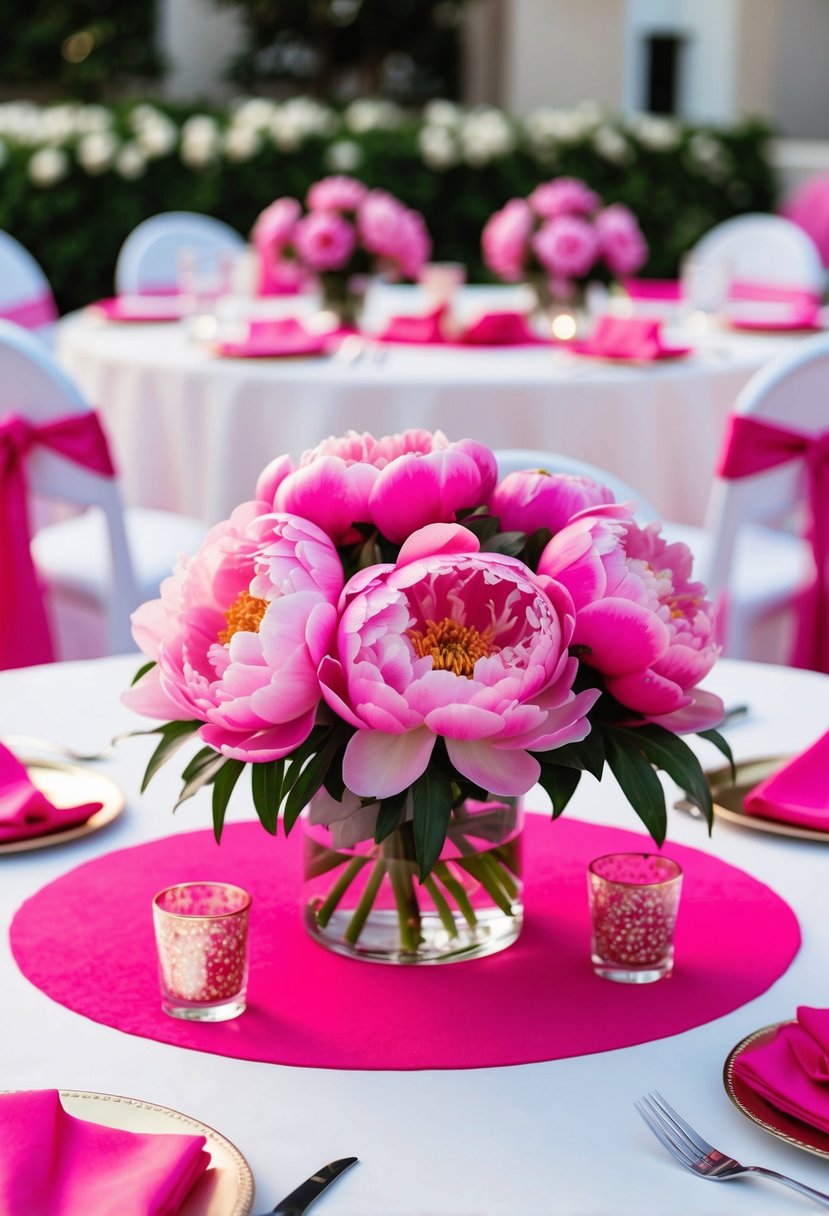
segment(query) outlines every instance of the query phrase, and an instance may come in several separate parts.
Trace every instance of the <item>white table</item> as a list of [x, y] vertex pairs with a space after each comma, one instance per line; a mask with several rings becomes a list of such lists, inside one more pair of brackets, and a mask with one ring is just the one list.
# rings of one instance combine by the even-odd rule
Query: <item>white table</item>
[[382, 436], [414, 426], [442, 430], [452, 439], [473, 437], [495, 447], [540, 448], [587, 460], [629, 481], [664, 518], [695, 525], [702, 522], [724, 420], [742, 386], [759, 367], [801, 340], [800, 336], [740, 334], [717, 329], [704, 334], [691, 357], [644, 366], [612, 366], [549, 347], [485, 349], [385, 346], [372, 354], [281, 360], [219, 358], [189, 339], [183, 324], [112, 324], [84, 312], [60, 322], [56, 347], [59, 358], [100, 412], [111, 437], [127, 503], [178, 510], [214, 522], [253, 494], [257, 474], [270, 459], [287, 450], [295, 459], [329, 435], [352, 429]]
[[[21, 976], [11, 958], [5, 931], [0, 949], [0, 1054], [3, 1088], [67, 1087], [121, 1094], [179, 1109], [211, 1125], [239, 1146], [255, 1173], [257, 1213], [267, 1209], [326, 1160], [357, 1153], [361, 1164], [317, 1202], [319, 1216], [702, 1216], [737, 1212], [786, 1216], [820, 1209], [769, 1182], [735, 1182], [727, 1189], [698, 1180], [675, 1165], [635, 1114], [633, 1099], [657, 1086], [714, 1142], [748, 1162], [760, 1162], [828, 1191], [828, 1163], [767, 1136], [735, 1111], [721, 1085], [722, 1064], [730, 1048], [752, 1030], [791, 1016], [799, 1003], [829, 1006], [825, 929], [829, 915], [829, 848], [718, 824], [710, 841], [701, 822], [672, 811], [670, 839], [715, 852], [776, 889], [793, 907], [803, 928], [803, 947], [787, 973], [763, 995], [733, 1013], [678, 1036], [613, 1052], [520, 1067], [395, 1073], [312, 1070], [253, 1063], [179, 1049], [97, 1025], [52, 1002]], [[20, 902], [85, 859], [150, 838], [209, 825], [209, 799], [201, 793], [171, 816], [177, 764], [160, 773], [142, 798], [137, 791], [151, 741], [146, 738], [122, 742], [114, 759], [100, 765], [120, 782], [127, 795], [127, 811], [108, 829], [72, 845], [0, 857], [0, 915], [6, 928]], [[145, 725], [117, 701], [136, 667], [134, 657], [6, 672], [0, 675], [0, 733], [28, 732], [85, 747], [99, 744], [117, 730]], [[728, 731], [737, 758], [801, 749], [829, 725], [829, 677], [768, 666], [722, 661], [706, 683], [729, 702], [746, 701], [752, 712]], [[611, 781], [578, 790], [571, 814], [628, 827], [638, 822]], [[231, 817], [250, 817], [243, 798], [231, 807]], [[719, 754], [703, 743], [705, 763], [719, 762]]]

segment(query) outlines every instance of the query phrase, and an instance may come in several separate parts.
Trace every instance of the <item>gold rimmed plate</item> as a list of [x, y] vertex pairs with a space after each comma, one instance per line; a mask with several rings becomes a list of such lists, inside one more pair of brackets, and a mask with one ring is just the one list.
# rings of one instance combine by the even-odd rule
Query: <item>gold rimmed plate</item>
[[745, 1051], [771, 1041], [781, 1026], [789, 1023], [781, 1022], [756, 1031], [746, 1037], [731, 1050], [725, 1062], [723, 1070], [723, 1083], [728, 1096], [740, 1112], [766, 1132], [796, 1147], [825, 1158], [829, 1158], [829, 1134], [799, 1120], [776, 1108], [742, 1082], [739, 1077], [734, 1075], [734, 1063]]
[[100, 802], [102, 807], [82, 823], [40, 835], [18, 840], [0, 841], [0, 854], [20, 852], [52, 846], [87, 836], [107, 826], [120, 815], [124, 807], [124, 796], [122, 790], [110, 777], [80, 765], [59, 761], [18, 757], [25, 767], [30, 780], [56, 806], [71, 806], [92, 802]]
[[732, 784], [730, 767], [726, 766], [706, 773], [713, 799], [715, 817], [742, 827], [785, 837], [829, 843], [829, 831], [806, 827], [776, 819], [747, 814], [744, 808], [744, 799], [747, 793], [763, 780], [781, 768], [792, 757], [786, 754], [752, 759], [735, 763], [736, 779]]

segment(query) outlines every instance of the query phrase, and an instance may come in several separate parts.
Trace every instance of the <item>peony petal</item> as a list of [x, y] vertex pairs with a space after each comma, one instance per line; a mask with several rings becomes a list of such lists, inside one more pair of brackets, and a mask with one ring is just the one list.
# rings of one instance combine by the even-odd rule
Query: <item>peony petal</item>
[[624, 705], [641, 713], [649, 715], [659, 715], [673, 712], [690, 703], [691, 698], [685, 695], [681, 687], [674, 682], [650, 670], [646, 670], [617, 675], [608, 676], [606, 680], [608, 691]]
[[625, 599], [605, 598], [578, 610], [573, 639], [574, 643], [589, 646], [590, 652], [584, 659], [590, 665], [607, 674], [642, 671], [647, 668], [664, 654], [670, 642], [669, 629], [651, 610]]
[[272, 727], [266, 730], [245, 736], [212, 723], [202, 726], [198, 733], [203, 742], [230, 758], [240, 759], [244, 762], [267, 762], [287, 755], [306, 740], [314, 725], [315, 711], [285, 724]]
[[402, 545], [398, 556], [397, 565], [399, 567], [420, 559], [440, 555], [471, 553], [479, 553], [480, 543], [474, 533], [458, 524], [444, 523], [433, 523], [422, 527], [408, 536]]
[[692, 733], [718, 727], [723, 721], [725, 712], [722, 700], [716, 695], [701, 689], [693, 689], [690, 694], [692, 698], [691, 703], [669, 714], [649, 716], [649, 720], [675, 733]]
[[338, 661], [327, 655], [320, 665], [317, 673], [323, 697], [332, 710], [351, 725], [359, 728], [365, 725], [352, 709], [349, 703], [349, 697], [347, 684], [342, 666]]
[[425, 727], [404, 734], [392, 735], [362, 729], [354, 734], [345, 749], [342, 768], [343, 779], [347, 788], [362, 797], [384, 798], [400, 792], [417, 780], [427, 768], [435, 742], [435, 735]]
[[456, 704], [439, 706], [426, 715], [425, 722], [429, 729], [447, 738], [467, 740], [490, 737], [504, 731], [504, 718], [499, 714], [467, 704]]
[[516, 796], [527, 793], [537, 781], [541, 771], [539, 763], [523, 750], [504, 750], [485, 740], [469, 740], [447, 739], [446, 745], [449, 758], [459, 772], [492, 794]]

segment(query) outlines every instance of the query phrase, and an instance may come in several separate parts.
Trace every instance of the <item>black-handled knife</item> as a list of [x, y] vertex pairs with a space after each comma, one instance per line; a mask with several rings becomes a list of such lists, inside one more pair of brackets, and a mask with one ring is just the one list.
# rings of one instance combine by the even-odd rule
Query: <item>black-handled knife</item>
[[358, 1157], [346, 1157], [332, 1162], [324, 1166], [276, 1205], [267, 1216], [302, 1216], [316, 1199], [346, 1170], [358, 1161]]

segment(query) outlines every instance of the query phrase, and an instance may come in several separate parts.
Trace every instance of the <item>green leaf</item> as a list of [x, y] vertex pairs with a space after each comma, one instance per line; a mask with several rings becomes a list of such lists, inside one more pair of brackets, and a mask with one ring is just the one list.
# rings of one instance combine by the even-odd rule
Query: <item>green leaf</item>
[[538, 562], [544, 549], [552, 537], [552, 533], [549, 529], [542, 527], [527, 535], [525, 546], [525, 553], [524, 560], [533, 570], [537, 569]]
[[451, 783], [444, 774], [429, 769], [412, 785], [413, 803], [413, 832], [416, 856], [418, 861], [420, 882], [425, 879], [438, 859], [446, 837], [451, 814]]
[[613, 733], [632, 747], [641, 750], [652, 764], [664, 770], [681, 789], [687, 793], [689, 800], [703, 812], [710, 829], [713, 823], [713, 809], [710, 787], [697, 757], [681, 737], [655, 724], [634, 728], [614, 728]]
[[485, 547], [485, 543], [499, 532], [500, 524], [496, 518], [487, 514], [473, 514], [463, 519], [463, 526], [477, 536], [483, 549]]
[[133, 677], [130, 687], [132, 687], [149, 671], [156, 665], [156, 661], [150, 660], [139, 668]]
[[388, 797], [380, 802], [374, 838], [375, 842], [379, 844], [395, 831], [399, 824], [405, 805], [408, 791], [404, 790], [398, 794]]
[[185, 801], [194, 795], [205, 786], [211, 784], [226, 761], [226, 757], [213, 751], [213, 757], [210, 762], [202, 765], [193, 775], [186, 779], [173, 809], [175, 811]]
[[334, 756], [339, 749], [340, 743], [339, 732], [331, 737], [322, 749], [308, 759], [304, 766], [298, 772], [296, 761], [291, 767], [291, 781], [290, 790], [285, 801], [283, 820], [286, 835], [290, 832], [303, 808], [307, 805], [323, 783]]
[[222, 755], [213, 748], [208, 746], [201, 749], [187, 764], [182, 772], [182, 777], [185, 782], [198, 775], [204, 767], [210, 764], [217, 759], [222, 760], [226, 759]]
[[594, 723], [590, 732], [584, 740], [559, 747], [547, 752], [533, 753], [542, 764], [546, 762], [559, 766], [587, 771], [600, 781], [606, 759], [603, 729], [600, 725]]
[[552, 805], [553, 819], [562, 814], [576, 790], [581, 778], [581, 771], [576, 768], [548, 764], [542, 765], [539, 783], [551, 799]]
[[667, 814], [662, 785], [651, 764], [642, 751], [621, 741], [614, 732], [606, 732], [607, 761], [627, 799], [657, 844], [661, 845], [664, 841], [667, 828]]
[[212, 807], [214, 834], [216, 841], [220, 843], [227, 806], [234, 787], [245, 765], [242, 761], [234, 759], [227, 759], [214, 778]]
[[145, 733], [151, 734], [160, 733], [162, 738], [152, 755], [148, 763], [141, 786], [141, 793], [145, 791], [151, 779], [163, 764], [173, 755], [202, 724], [200, 721], [173, 721]]
[[697, 732], [698, 736], [712, 743], [725, 757], [729, 763], [732, 783], [736, 780], [736, 769], [732, 751], [726, 739], [715, 728], [703, 731]]
[[495, 552], [511, 556], [517, 556], [524, 549], [526, 534], [518, 531], [510, 531], [506, 532], [498, 532], [481, 542], [481, 552]]
[[285, 763], [284, 758], [270, 762], [252, 763], [251, 769], [252, 796], [257, 815], [264, 828], [272, 835], [277, 835], [278, 812], [281, 800]]

